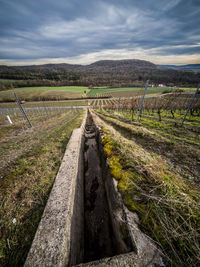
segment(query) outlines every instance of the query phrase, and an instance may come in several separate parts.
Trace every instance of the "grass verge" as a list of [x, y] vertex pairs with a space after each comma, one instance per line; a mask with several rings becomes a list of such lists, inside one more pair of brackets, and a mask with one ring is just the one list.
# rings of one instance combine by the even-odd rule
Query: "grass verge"
[[56, 175], [58, 170], [67, 144], [73, 129], [79, 127], [82, 121], [83, 116], [83, 112], [72, 115], [69, 121], [59, 125], [59, 118], [58, 123], [46, 136], [43, 136], [39, 143], [34, 144], [31, 150], [19, 158], [15, 164], [9, 167], [9, 169], [4, 171], [4, 178], [0, 180], [0, 241], [0, 266], [23, 266], [27, 254], [39, 222]]
[[104, 122], [97, 116], [96, 121], [101, 126], [102, 140], [104, 147], [104, 152], [108, 160], [112, 175], [118, 182], [118, 189], [122, 196], [125, 204], [132, 211], [137, 213], [140, 218], [140, 226], [144, 232], [153, 238], [160, 246], [167, 257], [167, 265], [178, 266], [197, 266], [200, 261], [200, 249], [199, 245], [200, 235], [200, 224], [199, 187], [198, 183], [192, 183], [174, 169], [173, 165], [160, 155], [148, 151], [134, 140], [130, 140], [124, 137], [109, 124]]

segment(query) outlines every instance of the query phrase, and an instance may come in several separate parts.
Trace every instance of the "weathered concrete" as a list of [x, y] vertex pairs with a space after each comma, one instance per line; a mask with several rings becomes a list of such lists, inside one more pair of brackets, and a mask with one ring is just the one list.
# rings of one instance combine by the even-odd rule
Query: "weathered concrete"
[[123, 254], [112, 257], [106, 258], [100, 260], [74, 266], [75, 267], [95, 267], [93, 266], [101, 267], [105, 267], [109, 266], [116, 267], [154, 267], [165, 266], [160, 262], [156, 262], [153, 258], [152, 262], [150, 259], [149, 261], [149, 255], [145, 253], [141, 256], [138, 255], [133, 252], [128, 253], [124, 254]]
[[45, 266], [43, 267], [54, 266], [62, 266], [73, 265], [82, 262], [84, 251], [83, 228], [84, 224], [83, 220], [84, 216], [83, 199], [83, 133], [85, 125], [85, 118], [82, 127], [74, 130], [69, 142], [58, 173], [57, 175], [51, 192], [41, 220], [24, 266], [27, 267]]
[[[120, 194], [117, 189], [117, 183], [110, 174], [110, 171], [103, 154], [103, 150], [99, 128], [100, 126], [99, 121], [94, 119], [95, 125], [92, 120], [87, 120], [87, 125], [85, 130], [85, 119], [81, 128], [74, 130], [68, 145], [60, 168], [56, 178], [40, 223], [26, 261], [24, 267], [44, 267], [57, 266], [61, 267], [74, 266], [133, 266], [137, 267], [150, 266], [164, 266], [162, 260], [162, 254], [151, 239], [141, 232], [138, 226], [138, 218], [136, 214], [129, 211], [124, 205]], [[99, 260], [82, 264], [88, 260], [92, 260], [99, 259]], [[86, 249], [93, 250], [95, 251], [86, 251]], [[84, 160], [86, 164], [84, 171]], [[102, 260], [101, 257], [107, 257]], [[103, 252], [105, 247], [106, 253]]]
[[[99, 136], [99, 150], [101, 151], [103, 175], [107, 196], [111, 218], [115, 242], [120, 250], [126, 254], [122, 254], [122, 255], [104, 259], [83, 265], [77, 265], [80, 266], [145, 266], [165, 266], [162, 259], [162, 252], [158, 249], [153, 240], [143, 233], [139, 228], [139, 219], [136, 213], [131, 212], [124, 206], [123, 201], [119, 192], [117, 188], [117, 181], [110, 175], [110, 171], [106, 161], [103, 158], [103, 151], [100, 133]], [[93, 113], [93, 119], [96, 126], [98, 133], [101, 126], [101, 122]], [[127, 246], [132, 248], [133, 252], [127, 253]]]
[[85, 245], [84, 262], [87, 262], [99, 259], [116, 255], [113, 242], [112, 236], [113, 234], [112, 229], [110, 226], [110, 216], [103, 178], [99, 152], [96, 139], [96, 130], [90, 115], [89, 114], [86, 122], [85, 139], [85, 149], [84, 156], [85, 164], [84, 187], [84, 218], [85, 226], [84, 224]]
[[[116, 267], [155, 267], [164, 266], [162, 262], [161, 261], [157, 261], [153, 258], [154, 259], [149, 260], [149, 256], [145, 251], [142, 255], [138, 255], [133, 252], [128, 253], [124, 254], [123, 254], [112, 257], [106, 258], [100, 260], [74, 266], [75, 267], [96, 267], [94, 266], [101, 267], [105, 267], [109, 266]], [[156, 254], [155, 257], [157, 256]]]

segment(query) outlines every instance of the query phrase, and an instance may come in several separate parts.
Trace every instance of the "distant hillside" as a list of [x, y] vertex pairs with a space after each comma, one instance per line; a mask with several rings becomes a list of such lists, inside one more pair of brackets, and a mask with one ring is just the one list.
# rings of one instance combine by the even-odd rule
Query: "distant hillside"
[[179, 65], [181, 66], [173, 65], [159, 65], [163, 67], [170, 68], [179, 70], [192, 71], [196, 71], [194, 72], [199, 71], [200, 71], [200, 64], [190, 64], [186, 65]]
[[143, 70], [141, 71], [149, 70], [158, 69], [160, 68], [156, 65], [148, 61], [140, 60], [135, 60], [106, 60], [98, 61], [87, 66], [84, 67], [89, 70], [108, 71], [110, 72], [115, 71], [113, 72], [120, 71], [134, 71]]
[[[64, 64], [51, 64], [27, 66], [17, 66], [13, 67], [9, 66], [0, 66], [0, 79], [10, 79], [19, 81], [11, 84], [15, 87], [47, 85], [68, 85], [99, 86], [122, 87], [143, 86], [146, 80], [149, 79], [151, 83], [156, 84], [162, 83], [171, 86], [177, 85], [178, 86], [196, 86], [200, 79], [200, 73], [185, 72], [169, 67], [156, 65], [148, 61], [133, 59], [131, 60], [106, 60], [98, 61], [88, 65]], [[9, 83], [7, 84], [1, 85], [1, 89], [7, 88], [12, 85]]]
[[88, 65], [66, 64], [68, 63], [54, 64], [35, 65], [25, 66], [16, 66], [12, 67], [6, 66], [0, 66], [0, 72], [2, 67], [4, 69], [17, 70], [69, 70], [86, 71], [90, 70], [95, 71], [95, 70], [102, 71], [107, 71], [112, 72], [112, 71], [141, 70], [160, 69], [160, 67], [148, 61], [140, 60], [132, 59], [134, 60], [104, 60], [98, 61]]

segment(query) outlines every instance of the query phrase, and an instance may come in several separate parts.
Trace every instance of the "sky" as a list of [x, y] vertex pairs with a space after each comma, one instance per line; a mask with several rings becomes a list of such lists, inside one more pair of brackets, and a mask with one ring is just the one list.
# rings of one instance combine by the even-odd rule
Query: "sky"
[[200, 0], [0, 0], [0, 65], [22, 65], [56, 63], [89, 64], [99, 60], [120, 59], [138, 59], [147, 60], [157, 64], [173, 64], [177, 65], [190, 64], [200, 64]]

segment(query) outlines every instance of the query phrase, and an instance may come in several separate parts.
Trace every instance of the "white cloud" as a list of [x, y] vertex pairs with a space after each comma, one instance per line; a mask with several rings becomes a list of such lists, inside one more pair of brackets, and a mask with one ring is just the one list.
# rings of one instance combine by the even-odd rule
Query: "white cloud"
[[163, 5], [163, 1], [159, 2], [162, 4], [161, 10], [163, 11], [167, 11], [177, 6], [182, 0], [167, 0], [165, 5], [164, 3]]
[[5, 65], [28, 65], [37, 64], [35, 65], [52, 63], [55, 64], [61, 63], [78, 64], [84, 64], [82, 65], [90, 64], [96, 61], [101, 60], [109, 60], [132, 59], [136, 59], [147, 60], [152, 62], [156, 64], [172, 64], [176, 65], [193, 64], [198, 64], [200, 61], [200, 55], [196, 53], [192, 54], [182, 55], [170, 54], [172, 55], [166, 55], [160, 54], [160, 49], [158, 48], [146, 49], [138, 48], [133, 50], [127, 49], [103, 50], [102, 51], [85, 54], [73, 57], [59, 58], [42, 58], [35, 60], [20, 60], [16, 61], [12, 60], [0, 60], [0, 64]]
[[[65, 62], [70, 63], [81, 63], [85, 64], [93, 62], [100, 59], [114, 59], [133, 58], [146, 59], [155, 62], [164, 63], [170, 59], [172, 60], [171, 64], [181, 63], [192, 62], [200, 56], [197, 53], [187, 52], [196, 50], [199, 46], [199, 32], [192, 27], [188, 27], [188, 31], [183, 31], [182, 26], [183, 20], [179, 21], [176, 17], [165, 16], [164, 13], [169, 10], [174, 9], [179, 4], [181, 0], [164, 0], [162, 1], [152, 1], [152, 7], [149, 8], [150, 4], [146, 2], [143, 9], [138, 5], [133, 4], [127, 7], [111, 4], [107, 1], [97, 1], [93, 12], [90, 11], [90, 17], [85, 13], [78, 12], [78, 15], [72, 16], [68, 16], [66, 7], [66, 16], [61, 16], [56, 12], [44, 17], [41, 25], [40, 20], [35, 28], [22, 27], [23, 31], [18, 28], [10, 30], [6, 38], [0, 37], [0, 55], [6, 59], [0, 62], [7, 62], [10, 64], [37, 64], [50, 62], [55, 63]], [[20, 59], [27, 58], [27, 60], [17, 61], [19, 60], [8, 61], [6, 58]], [[180, 51], [191, 54], [180, 55], [176, 55]], [[24, 6], [24, 15], [28, 12]], [[69, 4], [73, 7], [72, 0]], [[61, 2], [65, 6], [65, 0]], [[12, 1], [7, 0], [10, 5]]]
[[[102, 9], [97, 15], [92, 18], [86, 18], [82, 17], [69, 21], [60, 18], [56, 18], [50, 21], [45, 22], [45, 24], [41, 26], [38, 30], [39, 35], [44, 38], [57, 40], [60, 39], [68, 39], [73, 40], [74, 38], [85, 37], [87, 38], [92, 35], [108, 35], [112, 32], [113, 33], [118, 33], [120, 29], [121, 29], [127, 25], [124, 25], [125, 19], [128, 16], [120, 10], [114, 7], [109, 5], [108, 8]], [[122, 20], [124, 21], [122, 24]]]
[[37, 34], [42, 39], [52, 41], [58, 41], [60, 42], [69, 41], [75, 44], [83, 41], [82, 45], [88, 44], [89, 47], [94, 44], [98, 44], [104, 49], [106, 48], [106, 44], [108, 41], [113, 42], [113, 48], [116, 48], [122, 44], [126, 45], [130, 42], [129, 47], [134, 47], [136, 43], [145, 40], [154, 42], [163, 38], [163, 36], [167, 37], [171, 37], [176, 30], [176, 21], [165, 17], [156, 18], [152, 16], [151, 12], [134, 8], [126, 9], [128, 8], [121, 8], [108, 4], [102, 3], [99, 7], [98, 11], [91, 18], [79, 17], [69, 21], [59, 18], [53, 18], [49, 21], [47, 21], [37, 29]]

